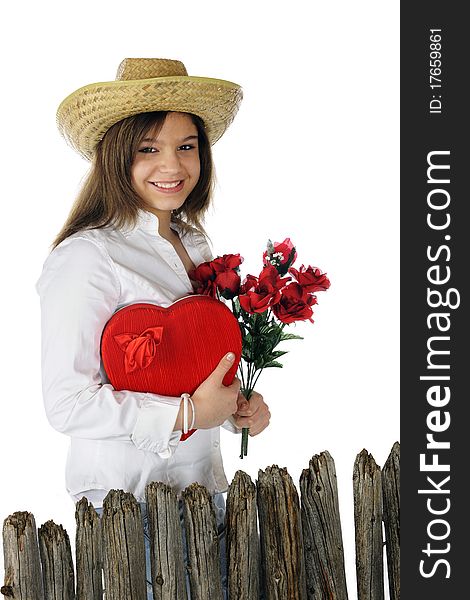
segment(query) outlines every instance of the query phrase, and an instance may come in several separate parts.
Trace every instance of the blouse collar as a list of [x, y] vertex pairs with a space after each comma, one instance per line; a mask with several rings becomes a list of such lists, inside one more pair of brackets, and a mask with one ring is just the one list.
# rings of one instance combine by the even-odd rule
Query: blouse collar
[[[159, 233], [159, 218], [153, 213], [143, 209], [138, 209], [137, 217], [135, 226], [122, 228], [122, 232], [127, 238], [138, 230], [143, 231], [156, 237], [161, 237]], [[175, 223], [171, 223], [170, 227], [178, 233], [182, 233], [180, 227]]]

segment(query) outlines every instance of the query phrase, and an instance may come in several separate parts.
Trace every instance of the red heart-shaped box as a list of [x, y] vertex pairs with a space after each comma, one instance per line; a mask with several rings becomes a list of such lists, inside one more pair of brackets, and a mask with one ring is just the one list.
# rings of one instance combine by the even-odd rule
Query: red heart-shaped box
[[[146, 303], [131, 304], [117, 311], [104, 327], [101, 343], [101, 352], [103, 365], [110, 382], [116, 390], [128, 390], [154, 393], [167, 396], [178, 397], [185, 393], [193, 394], [196, 389], [212, 372], [225, 354], [232, 351], [235, 355], [234, 364], [222, 379], [225, 386], [233, 382], [240, 359], [242, 343], [238, 321], [224, 303], [208, 296], [195, 295], [182, 298], [166, 308]], [[182, 435], [183, 440], [195, 430], [191, 430], [187, 435]]]

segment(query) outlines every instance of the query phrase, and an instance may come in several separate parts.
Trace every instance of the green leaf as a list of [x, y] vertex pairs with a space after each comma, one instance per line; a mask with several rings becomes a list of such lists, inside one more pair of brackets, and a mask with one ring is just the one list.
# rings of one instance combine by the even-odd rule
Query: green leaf
[[277, 333], [281, 333], [282, 331], [282, 326], [281, 326], [273, 319], [270, 323], [270, 325], [271, 329]]
[[263, 369], [265, 365], [265, 361], [264, 357], [260, 357], [254, 361], [255, 367], [258, 371], [259, 370]]
[[272, 367], [283, 368], [283, 365], [280, 363], [276, 361], [272, 361], [264, 365], [264, 368]]
[[295, 339], [304, 339], [303, 337], [295, 334], [287, 333], [282, 333], [281, 336], [281, 341]]
[[270, 354], [270, 359], [274, 360], [275, 359], [280, 357], [288, 353], [287, 351], [275, 351]]

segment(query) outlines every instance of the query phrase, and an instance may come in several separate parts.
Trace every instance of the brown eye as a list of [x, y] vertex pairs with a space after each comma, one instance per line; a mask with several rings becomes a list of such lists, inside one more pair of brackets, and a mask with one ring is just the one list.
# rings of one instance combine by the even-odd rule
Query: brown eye
[[139, 152], [144, 153], [152, 153], [157, 152], [157, 149], [156, 149], [152, 147], [145, 147], [140, 149], [139, 148]]

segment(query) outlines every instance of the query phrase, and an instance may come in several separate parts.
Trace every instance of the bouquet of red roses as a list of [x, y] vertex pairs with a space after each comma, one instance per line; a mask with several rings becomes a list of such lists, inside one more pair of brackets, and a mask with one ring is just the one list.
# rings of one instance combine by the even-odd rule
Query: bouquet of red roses
[[[268, 241], [267, 248], [263, 255], [263, 267], [258, 277], [248, 274], [242, 283], [239, 271], [243, 258], [238, 254], [227, 254], [201, 264], [189, 274], [191, 279], [196, 282], [196, 293], [231, 301], [233, 314], [238, 320], [242, 336], [242, 354], [239, 370], [241, 382], [241, 390], [248, 401], [263, 369], [271, 367], [283, 367], [278, 359], [288, 352], [276, 349], [280, 342], [293, 339], [302, 339], [300, 335], [284, 332], [286, 325], [307, 320], [313, 323], [313, 307], [317, 302], [316, 292], [328, 290], [330, 282], [325, 273], [316, 267], [302, 265], [298, 270], [292, 266], [297, 257], [296, 250], [290, 239], [286, 238], [282, 243]], [[242, 430], [241, 458], [247, 455], [248, 428]]]

